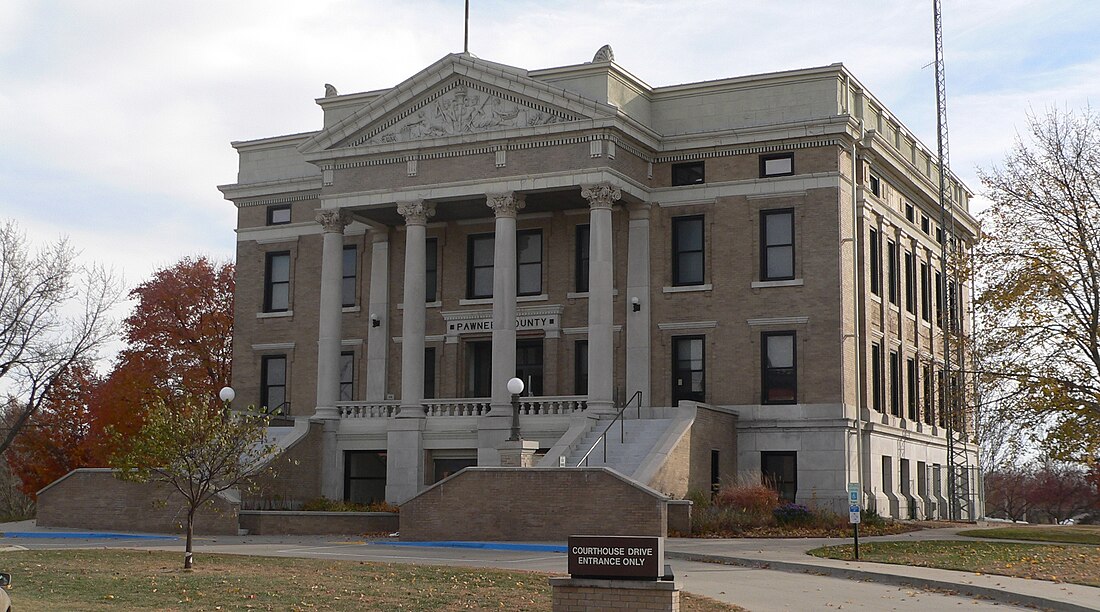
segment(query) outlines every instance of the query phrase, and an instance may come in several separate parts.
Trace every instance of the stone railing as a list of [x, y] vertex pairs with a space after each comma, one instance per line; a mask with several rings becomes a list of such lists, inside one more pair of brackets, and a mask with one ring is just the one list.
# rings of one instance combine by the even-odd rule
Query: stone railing
[[[587, 396], [541, 396], [539, 397], [520, 397], [519, 402], [520, 414], [525, 416], [566, 415], [585, 410], [587, 406]], [[422, 402], [426, 417], [463, 417], [488, 415], [491, 408], [490, 398], [454, 398], [452, 399], [429, 399]], [[337, 405], [341, 419], [372, 418], [387, 418], [395, 416], [399, 412], [400, 400], [386, 400], [369, 402], [355, 401], [339, 402]]]

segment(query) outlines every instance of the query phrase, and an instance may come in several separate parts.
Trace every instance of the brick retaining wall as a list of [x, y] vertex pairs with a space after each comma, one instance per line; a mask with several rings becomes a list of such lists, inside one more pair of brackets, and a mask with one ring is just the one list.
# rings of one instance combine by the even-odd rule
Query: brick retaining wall
[[[157, 483], [135, 483], [115, 478], [113, 470], [106, 468], [81, 468], [72, 471], [38, 492], [37, 525], [43, 527], [66, 528], [88, 530], [163, 533], [185, 533], [186, 505], [182, 497], [168, 486]], [[216, 497], [212, 505], [206, 505], [196, 514], [195, 533], [205, 535], [236, 535], [238, 531], [238, 504], [223, 497]]]
[[391, 533], [399, 530], [399, 514], [387, 512], [327, 512], [305, 511], [256, 511], [242, 510], [240, 514], [240, 527], [247, 530], [250, 535], [257, 535], [364, 534]]
[[401, 506], [401, 539], [413, 541], [451, 540], [507, 541], [565, 541], [572, 534], [667, 536], [668, 498], [657, 491], [628, 480], [607, 468], [526, 468], [470, 467], [436, 484]]

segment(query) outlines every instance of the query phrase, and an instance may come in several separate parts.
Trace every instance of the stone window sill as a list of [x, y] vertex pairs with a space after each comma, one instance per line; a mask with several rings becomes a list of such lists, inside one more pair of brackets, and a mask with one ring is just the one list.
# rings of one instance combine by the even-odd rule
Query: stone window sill
[[805, 285], [803, 279], [792, 279], [788, 280], [764, 281], [753, 281], [751, 284], [751, 288], [763, 288], [780, 287], [801, 286]]
[[293, 310], [286, 310], [288, 311], [268, 312], [260, 312], [256, 314], [257, 319], [275, 318], [292, 317], [293, 315]]
[[663, 287], [662, 291], [665, 293], [673, 293], [696, 292], [709, 291], [713, 290], [713, 286], [710, 282], [705, 284], [682, 286], [669, 286]]

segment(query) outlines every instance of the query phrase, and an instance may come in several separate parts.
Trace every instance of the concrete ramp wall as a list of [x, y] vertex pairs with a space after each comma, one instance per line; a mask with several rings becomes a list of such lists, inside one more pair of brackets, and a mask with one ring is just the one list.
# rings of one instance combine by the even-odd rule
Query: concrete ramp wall
[[400, 538], [409, 541], [462, 540], [487, 541], [565, 541], [571, 534], [667, 536], [670, 498], [654, 490], [632, 481], [607, 468], [538, 468], [469, 467], [436, 484], [402, 505], [400, 509]]

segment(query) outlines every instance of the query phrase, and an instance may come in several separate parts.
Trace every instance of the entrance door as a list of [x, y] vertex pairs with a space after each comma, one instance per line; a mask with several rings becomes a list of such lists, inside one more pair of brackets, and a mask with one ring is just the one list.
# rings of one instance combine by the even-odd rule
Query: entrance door
[[524, 395], [543, 396], [543, 339], [517, 341], [516, 376], [523, 380], [525, 388]]
[[466, 343], [466, 397], [483, 398], [491, 396], [492, 365], [492, 343], [488, 340], [483, 341], [472, 341]]

